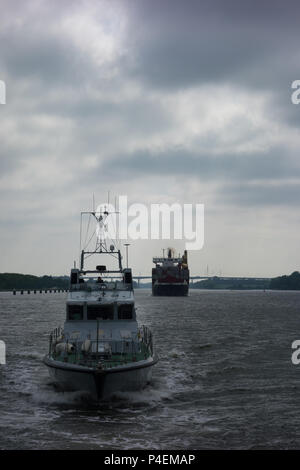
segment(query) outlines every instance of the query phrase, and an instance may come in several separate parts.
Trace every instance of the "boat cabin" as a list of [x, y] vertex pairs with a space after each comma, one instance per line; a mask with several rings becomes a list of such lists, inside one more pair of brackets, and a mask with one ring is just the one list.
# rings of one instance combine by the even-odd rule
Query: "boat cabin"
[[65, 334], [71, 339], [75, 334], [83, 340], [89, 335], [96, 338], [97, 324], [102, 337], [119, 340], [125, 331], [128, 337], [135, 338], [137, 333], [138, 328], [134, 303], [133, 286], [131, 269], [126, 268], [121, 271], [108, 271], [105, 266], [97, 266], [95, 271], [83, 271], [75, 268], [71, 270], [69, 295], [66, 304], [66, 319], [64, 327]]

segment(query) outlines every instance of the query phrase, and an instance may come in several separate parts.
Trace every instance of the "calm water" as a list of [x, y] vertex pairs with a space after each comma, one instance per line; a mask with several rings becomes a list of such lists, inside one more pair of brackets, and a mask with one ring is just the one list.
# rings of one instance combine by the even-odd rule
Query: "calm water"
[[7, 366], [0, 366], [0, 449], [168, 449], [265, 448], [300, 448], [300, 367], [291, 364], [291, 342], [300, 338], [300, 292], [271, 292], [191, 291], [189, 298], [152, 297], [147, 290], [136, 291], [137, 310], [139, 321], [151, 327], [160, 361], [154, 369], [153, 384], [141, 392], [117, 394], [110, 402], [97, 404], [90, 402], [83, 394], [55, 392], [41, 360], [48, 347], [48, 332], [64, 322], [65, 294], [27, 294], [14, 296], [10, 293], [0, 293], [0, 338], [7, 344]]

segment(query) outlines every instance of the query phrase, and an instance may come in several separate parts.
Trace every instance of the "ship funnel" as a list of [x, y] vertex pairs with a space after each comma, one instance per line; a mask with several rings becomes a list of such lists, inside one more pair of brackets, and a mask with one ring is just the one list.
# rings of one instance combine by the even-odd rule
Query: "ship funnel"
[[187, 255], [187, 250], [184, 250], [184, 255], [182, 257], [182, 264], [186, 266], [186, 268], [188, 264]]

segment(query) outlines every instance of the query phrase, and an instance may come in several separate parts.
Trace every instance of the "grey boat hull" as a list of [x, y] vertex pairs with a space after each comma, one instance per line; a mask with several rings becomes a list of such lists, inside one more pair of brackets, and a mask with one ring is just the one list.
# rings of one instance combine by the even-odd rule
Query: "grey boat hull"
[[188, 284], [164, 284], [160, 283], [162, 284], [154, 284], [152, 287], [152, 292], [153, 296], [187, 296], [188, 294], [189, 288]]
[[118, 392], [139, 390], [143, 388], [151, 381], [152, 375], [152, 367], [158, 360], [152, 357], [146, 360], [124, 365], [110, 369], [103, 370], [99, 370], [78, 365], [65, 363], [60, 361], [57, 361], [46, 355], [43, 360], [48, 369], [50, 376], [57, 385], [62, 389], [68, 391], [83, 391], [88, 393], [95, 399], [106, 399]]

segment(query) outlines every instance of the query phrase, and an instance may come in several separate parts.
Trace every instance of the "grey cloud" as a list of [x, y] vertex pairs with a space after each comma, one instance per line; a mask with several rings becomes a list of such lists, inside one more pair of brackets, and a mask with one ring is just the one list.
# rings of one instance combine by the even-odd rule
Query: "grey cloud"
[[84, 54], [80, 55], [80, 51], [64, 36], [60, 37], [46, 30], [43, 32], [29, 28], [28, 30], [20, 30], [12, 32], [1, 33], [0, 38], [1, 42], [5, 44], [1, 52], [1, 64], [8, 78], [11, 76], [19, 79], [17, 80], [31, 79], [34, 87], [36, 82], [42, 81], [44, 85], [43, 93], [46, 93], [55, 86], [59, 84], [69, 87], [79, 84], [92, 70], [92, 65]]
[[300, 6], [297, 0], [289, 0], [284, 4], [278, 0], [272, 2], [268, 1], [210, 0], [182, 2], [181, 0], [166, 0], [149, 2], [144, 0], [128, 2], [129, 19], [135, 27], [134, 32], [128, 40], [134, 60], [123, 65], [127, 75], [139, 79], [147, 88], [158, 90], [162, 93], [172, 93], [207, 84], [217, 87], [223, 85], [256, 92], [269, 98], [268, 117], [275, 122], [281, 122], [290, 127], [300, 128], [300, 106], [291, 105], [291, 84], [293, 80], [300, 79], [298, 46]]
[[83, 94], [79, 96], [74, 96], [67, 101], [62, 96], [60, 101], [49, 103], [45, 102], [45, 109], [50, 114], [73, 119], [80, 125], [88, 125], [101, 134], [102, 127], [107, 128], [107, 124], [114, 122], [114, 126], [122, 133], [122, 128], [127, 132], [138, 134], [141, 132], [146, 132], [150, 133], [167, 128], [172, 124], [173, 120], [172, 116], [163, 108], [159, 102], [150, 100], [143, 96], [130, 99], [120, 97], [113, 99], [106, 99], [105, 97], [97, 98], [97, 88], [95, 88], [95, 97]]
[[[75, 42], [73, 38], [66, 33], [62, 22], [69, 19], [75, 13], [79, 14], [83, 11], [88, 12], [88, 4], [83, 0], [65, 1], [54, 0], [50, 2], [19, 2], [15, 2], [16, 11], [11, 7], [11, 2], [6, 2], [3, 13], [0, 32], [0, 63], [1, 71], [7, 78], [22, 82], [27, 79], [32, 80], [32, 87], [36, 96], [39, 91], [45, 94], [51, 90], [60, 87], [60, 89], [77, 88], [88, 85], [90, 81], [101, 81], [103, 76], [107, 75], [106, 65], [97, 64], [88, 52], [80, 49], [79, 44]], [[91, 6], [101, 18], [101, 10], [104, 4], [92, 2]]]
[[296, 182], [277, 182], [274, 184], [269, 184], [265, 181], [260, 183], [252, 184], [239, 184], [241, 183], [230, 184], [219, 187], [218, 192], [219, 196], [225, 204], [253, 207], [254, 208], [258, 206], [264, 207], [271, 206], [276, 206], [282, 208], [290, 207], [297, 210], [300, 202], [300, 184]]
[[[299, 125], [300, 107], [290, 104], [290, 82], [299, 78], [298, 48], [300, 4], [295, 2], [246, 1], [118, 0], [114, 2], [82, 1], [7, 1], [2, 2], [0, 37], [0, 79], [7, 79], [8, 104], [0, 109], [3, 128], [0, 155], [0, 170], [9, 191], [0, 190], [3, 235], [8, 240], [7, 251], [14, 252], [11, 232], [19, 236], [14, 242], [20, 251], [23, 265], [43, 273], [45, 268], [37, 257], [34, 266], [31, 251], [33, 238], [41, 256], [47, 257], [49, 245], [60, 249], [59, 243], [50, 236], [56, 230], [64, 235], [74, 228], [74, 246], [77, 251], [78, 211], [89, 208], [94, 190], [102, 198], [107, 189], [124, 189], [155, 198], [157, 194], [170, 200], [181, 197], [187, 187], [192, 199], [198, 184], [208, 189], [216, 230], [222, 232], [218, 207], [221, 199], [228, 208], [228, 224], [234, 217], [236, 207], [260, 207], [266, 215], [271, 205], [278, 205], [285, 214], [299, 205], [299, 189], [295, 181], [300, 178], [298, 156], [295, 150], [297, 138], [289, 129]], [[114, 26], [123, 20], [119, 15], [120, 8], [125, 11], [127, 24], [123, 43], [119, 45], [115, 63], [98, 66], [93, 55], [81, 53], [78, 33], [71, 20], [70, 35], [59, 26], [61, 20], [69, 20], [74, 12], [96, 18], [107, 31], [111, 26], [103, 20], [105, 5], [114, 8]], [[244, 109], [233, 118], [224, 114], [215, 127], [218, 103], [208, 102], [214, 107], [212, 115], [203, 116], [206, 130], [197, 137], [193, 132], [202, 122], [182, 123], [183, 116], [189, 119], [188, 103], [193, 93], [189, 94], [185, 103], [185, 91], [191, 88], [200, 89], [204, 83], [217, 87], [227, 84], [227, 100], [231, 93], [234, 106], [236, 88], [242, 89], [241, 97], [255, 94], [258, 103], [269, 97], [269, 107], [259, 105], [254, 111]], [[69, 266], [69, 259], [62, 249], [62, 257], [53, 257], [53, 266]], [[273, 119], [281, 133], [278, 139], [270, 136]], [[16, 257], [6, 265], [18, 272], [21, 260]], [[239, 148], [259, 148], [269, 151], [238, 152]], [[183, 105], [178, 116], [176, 106], [179, 101]], [[288, 135], [293, 135], [293, 143], [288, 142]], [[174, 146], [177, 141], [185, 143], [180, 147]], [[235, 246], [231, 258], [233, 264], [236, 250]], [[213, 251], [208, 254], [213, 260]]]
[[291, 95], [290, 86], [292, 81], [299, 78], [298, 47], [300, 3], [295, 0], [290, 0], [283, 5], [281, 1], [242, 1], [237, 0], [219, 1], [195, 1], [183, 2], [179, 0], [166, 0], [150, 2], [141, 0], [135, 2], [132, 11], [132, 22], [139, 24], [131, 42], [132, 50], [135, 54], [135, 62], [129, 71], [148, 86], [159, 90], [163, 93], [208, 84], [218, 86], [223, 84], [255, 91], [267, 94], [270, 98], [269, 114], [272, 119], [296, 126], [300, 126], [300, 113], [296, 107], [291, 107]]
[[300, 166], [295, 158], [286, 155], [286, 149], [280, 147], [273, 148], [266, 152], [259, 152], [248, 154], [242, 154], [224, 153], [221, 155], [215, 155], [207, 153], [195, 152], [188, 151], [184, 148], [178, 148], [166, 150], [163, 152], [156, 152], [142, 151], [110, 160], [105, 166], [106, 170], [112, 170], [122, 174], [130, 178], [135, 178], [142, 174], [186, 175], [207, 179], [211, 181], [218, 181], [229, 178], [236, 180], [240, 179], [244, 181], [258, 179], [270, 179], [274, 178], [287, 179], [300, 176]]
[[[157, 40], [153, 42], [144, 44], [138, 50], [134, 73], [148, 84], [154, 87], [165, 89], [190, 87], [208, 83], [218, 84], [231, 81], [233, 77], [242, 85], [241, 75], [247, 76], [248, 70], [255, 66], [257, 59], [257, 50], [259, 46], [253, 38], [249, 36], [245, 38], [239, 37], [241, 43], [237, 44], [237, 38], [232, 31], [229, 31], [225, 38], [218, 32], [203, 30], [200, 25], [200, 32], [178, 35], [176, 31], [169, 33], [167, 37], [161, 39], [161, 43]], [[262, 50], [259, 55], [264, 55]], [[265, 57], [268, 51], [264, 51]]]
[[7, 176], [12, 174], [20, 165], [20, 161], [12, 158], [10, 154], [10, 156], [5, 156], [5, 153], [1, 149], [0, 156], [0, 178], [4, 177], [3, 176], [7, 177]]

